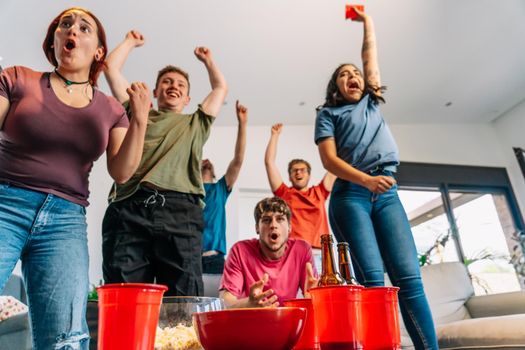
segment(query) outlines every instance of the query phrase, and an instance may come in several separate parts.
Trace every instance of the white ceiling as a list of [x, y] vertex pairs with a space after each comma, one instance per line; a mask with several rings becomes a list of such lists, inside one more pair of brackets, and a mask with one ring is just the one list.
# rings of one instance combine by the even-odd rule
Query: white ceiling
[[[48, 24], [61, 10], [71, 6], [81, 6], [92, 10], [104, 23], [111, 49], [118, 44], [129, 29], [138, 29], [146, 36], [146, 44], [131, 54], [124, 71], [129, 80], [144, 80], [152, 87], [158, 70], [167, 64], [174, 64], [188, 70], [192, 84], [192, 109], [210, 91], [203, 65], [193, 57], [193, 47], [202, 45], [210, 47], [228, 81], [230, 89], [226, 104], [217, 121], [217, 125], [235, 125], [234, 102], [237, 98], [249, 107], [251, 125], [268, 125], [277, 121], [298, 125], [314, 123], [316, 106], [322, 103], [327, 82], [332, 71], [341, 62], [360, 62], [362, 24], [344, 20], [344, 6], [349, 1], [337, 0], [140, 0], [45, 1], [39, 0], [0, 0], [0, 53], [2, 66], [24, 65], [41, 70], [50, 70], [40, 46]], [[384, 113], [389, 123], [487, 123], [506, 112], [525, 98], [525, 0], [371, 0], [360, 2], [375, 20], [382, 81], [388, 88]], [[102, 78], [100, 87], [107, 92], [107, 86]]]

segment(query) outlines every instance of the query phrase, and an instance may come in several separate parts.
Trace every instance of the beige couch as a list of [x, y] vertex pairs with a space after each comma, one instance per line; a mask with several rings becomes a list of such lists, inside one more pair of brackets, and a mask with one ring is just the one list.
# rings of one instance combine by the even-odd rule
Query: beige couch
[[[426, 266], [422, 268], [422, 278], [433, 315], [438, 335], [440, 350], [463, 349], [525, 349], [525, 291], [481, 296], [474, 296], [473, 288], [465, 265], [459, 262], [452, 262]], [[403, 348], [411, 349], [410, 341], [405, 332], [402, 336]]]

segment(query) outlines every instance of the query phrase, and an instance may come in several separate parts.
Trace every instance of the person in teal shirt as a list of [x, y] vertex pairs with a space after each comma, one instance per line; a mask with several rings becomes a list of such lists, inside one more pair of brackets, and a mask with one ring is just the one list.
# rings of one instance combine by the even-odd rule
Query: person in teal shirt
[[208, 159], [203, 160], [201, 170], [206, 194], [205, 199], [205, 206], [203, 214], [204, 221], [203, 240], [203, 248], [202, 259], [203, 273], [216, 274], [222, 274], [224, 267], [226, 248], [226, 212], [225, 205], [233, 186], [237, 179], [243, 162], [246, 145], [246, 140], [247, 108], [236, 101], [236, 112], [238, 123], [237, 137], [235, 146], [234, 157], [230, 163], [225, 174], [216, 182], [214, 182], [216, 178], [213, 163]]

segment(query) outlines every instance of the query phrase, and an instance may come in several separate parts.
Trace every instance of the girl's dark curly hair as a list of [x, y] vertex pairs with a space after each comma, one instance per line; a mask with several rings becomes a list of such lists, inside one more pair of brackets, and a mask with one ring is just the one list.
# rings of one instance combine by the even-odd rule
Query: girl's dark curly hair
[[[354, 64], [346, 63], [339, 65], [333, 73], [327, 86], [325, 100], [324, 104], [318, 107], [318, 110], [324, 107], [335, 107], [344, 105], [349, 103], [341, 94], [337, 85], [337, 78], [342, 68], [349, 65], [354, 67], [360, 71]], [[380, 86], [380, 87], [368, 85], [365, 80], [365, 86], [364, 90], [363, 95], [369, 94], [373, 100], [377, 103], [381, 102], [385, 102], [384, 98], [377, 93], [386, 91], [386, 86]]]

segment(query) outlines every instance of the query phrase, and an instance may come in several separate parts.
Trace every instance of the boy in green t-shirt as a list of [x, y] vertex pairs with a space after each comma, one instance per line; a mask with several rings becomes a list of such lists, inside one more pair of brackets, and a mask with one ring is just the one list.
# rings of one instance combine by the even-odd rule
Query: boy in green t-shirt
[[[227, 91], [226, 81], [212, 58], [211, 51], [204, 47], [197, 47], [193, 53], [206, 66], [212, 90], [193, 114], [182, 114], [183, 109], [188, 105], [190, 85], [187, 72], [173, 66], [167, 66], [158, 73], [154, 94], [158, 105], [158, 110], [152, 108], [150, 112], [141, 161], [138, 169], [131, 179], [124, 183], [115, 183], [110, 194], [110, 204], [106, 211], [103, 222], [103, 270], [105, 283], [134, 282], [159, 283], [169, 286], [168, 295], [203, 295], [201, 255], [201, 239], [203, 226], [202, 209], [204, 191], [200, 169], [203, 146], [209, 135], [211, 125], [223, 104]], [[127, 90], [129, 85], [121, 70], [131, 50], [144, 44], [144, 38], [138, 31], [129, 31], [121, 44], [108, 55], [105, 74], [113, 95], [122, 103], [127, 104]], [[130, 123], [134, 122], [131, 114]]]

